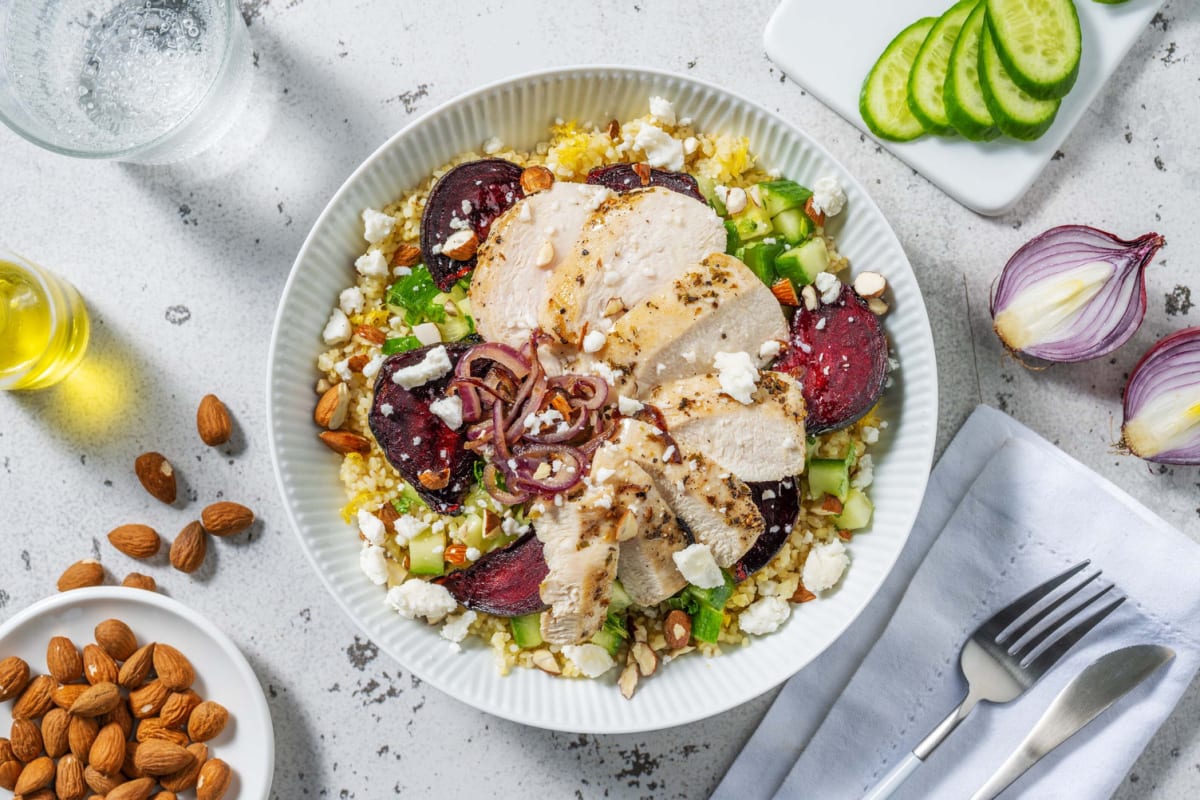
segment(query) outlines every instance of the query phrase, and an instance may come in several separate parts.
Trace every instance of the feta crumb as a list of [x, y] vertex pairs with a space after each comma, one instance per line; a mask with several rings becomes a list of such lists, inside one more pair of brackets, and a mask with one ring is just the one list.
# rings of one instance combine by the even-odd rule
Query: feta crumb
[[360, 552], [360, 568], [369, 580], [377, 586], [386, 583], [388, 575], [387, 565], [384, 548], [366, 543]]
[[396, 532], [395, 538], [397, 543], [402, 546], [407, 544], [409, 540], [423, 532], [428, 526], [422, 519], [405, 513], [394, 522], [394, 528]]
[[677, 171], [682, 170], [684, 165], [683, 143], [653, 124], [645, 124], [640, 127], [634, 139], [634, 146], [643, 151], [650, 166]]
[[807, 589], [816, 593], [827, 591], [837, 584], [848, 564], [849, 558], [842, 543], [838, 538], [834, 540], [816, 545], [811, 549], [804, 563], [802, 574], [802, 582]]
[[615, 661], [603, 647], [590, 643], [580, 645], [564, 645], [561, 649], [562, 653], [576, 665], [583, 674], [589, 678], [596, 678], [610, 670], [615, 665]]
[[391, 417], [394, 412], [394, 408], [390, 403], [384, 403], [380, 405], [380, 410], [381, 414], [385, 417]]
[[440, 631], [441, 637], [455, 643], [463, 642], [469, 632], [469, 627], [477, 618], [477, 613], [472, 610], [468, 610], [459, 615], [448, 617]]
[[564, 421], [562, 414], [556, 409], [551, 408], [541, 412], [527, 415], [523, 422], [523, 426], [525, 430], [535, 435], [539, 434], [545, 428], [554, 428], [559, 423]]
[[870, 454], [866, 454], [859, 458], [856, 473], [850, 482], [851, 486], [860, 490], [865, 489], [873, 483], [873, 458]]
[[502, 140], [495, 136], [492, 136], [483, 143], [483, 152], [488, 155], [493, 155], [501, 151], [503, 144]]
[[420, 363], [397, 370], [393, 373], [392, 381], [406, 389], [410, 389], [423, 385], [448, 373], [452, 368], [445, 346], [441, 346], [428, 351]]
[[594, 473], [593, 482], [596, 484], [600, 484], [604, 483], [615, 474], [615, 470], [604, 467], [598, 467]]
[[837, 216], [843, 209], [847, 199], [843, 188], [836, 177], [827, 176], [818, 180], [813, 187], [812, 201], [815, 210], [823, 213], [828, 217]]
[[726, 209], [729, 214], [736, 214], [742, 211], [746, 208], [748, 200], [746, 191], [739, 187], [728, 189], [725, 201]]
[[766, 596], [756, 601], [746, 608], [738, 617], [739, 628], [744, 632], [757, 635], [763, 635], [775, 632], [788, 618], [791, 612], [789, 603], [783, 598], [776, 596]]
[[396, 219], [375, 209], [367, 208], [361, 214], [364, 225], [364, 239], [371, 244], [377, 244], [385, 239], [393, 231]]
[[430, 322], [423, 322], [412, 327], [412, 334], [424, 345], [430, 345], [437, 344], [442, 342], [442, 335], [436, 323]]
[[769, 489], [764, 489], [761, 495], [761, 499], [765, 501], [774, 499], [778, 496], [773, 490]]
[[458, 605], [454, 598], [444, 586], [413, 578], [389, 590], [386, 596], [386, 602], [402, 616], [413, 619], [419, 616], [425, 617], [431, 622], [439, 621], [456, 609]]
[[348, 316], [355, 313], [361, 312], [364, 308], [365, 300], [363, 293], [357, 286], [346, 288], [339, 294], [339, 308]]
[[666, 126], [676, 126], [676, 113], [671, 102], [664, 98], [659, 96], [651, 96], [649, 100], [650, 115]]
[[379, 546], [383, 544], [386, 532], [384, 524], [378, 517], [366, 510], [360, 509], [357, 513], [357, 519], [360, 530], [365, 539], [372, 545]]
[[347, 315], [340, 309], [334, 309], [322, 333], [323, 340], [326, 345], [332, 346], [341, 344], [349, 340], [352, 331]]
[[625, 416], [633, 416], [642, 410], [645, 406], [640, 401], [622, 395], [618, 395], [618, 412]]
[[582, 349], [586, 353], [594, 353], [599, 351], [605, 346], [607, 337], [603, 332], [596, 330], [591, 330], [584, 336]]
[[697, 138], [693, 136], [689, 136], [683, 140], [683, 147], [685, 155], [690, 155], [696, 151], [699, 146], [699, 142]]
[[352, 379], [352, 372], [349, 366], [349, 358], [334, 362], [333, 369], [343, 382], [349, 383]]
[[722, 391], [740, 403], [748, 405], [752, 403], [752, 395], [755, 391], [759, 375], [754, 363], [749, 354], [745, 352], [722, 352], [715, 353], [713, 363], [718, 372], [718, 380]]
[[691, 584], [701, 588], [714, 588], [723, 584], [724, 579], [720, 569], [716, 563], [709, 546], [699, 543], [690, 545], [682, 550], [672, 553], [672, 557], [681, 575]]
[[822, 330], [826, 327], [827, 321], [827, 317], [822, 317], [818, 319], [818, 320], [815, 326], [816, 330]]
[[781, 343], [776, 340], [767, 340], [761, 345], [758, 354], [761, 359], [773, 359], [778, 356], [781, 350]]
[[405, 266], [398, 266], [393, 269], [393, 276], [398, 278], [410, 276], [412, 272], [411, 267]]
[[372, 379], [378, 374], [385, 357], [381, 354], [374, 357], [363, 366], [362, 373], [365, 378]]
[[820, 294], [820, 298], [823, 303], [829, 304], [835, 302], [838, 298], [841, 292], [841, 282], [832, 273], [822, 272], [817, 274], [814, 282], [816, 290]]
[[872, 426], [863, 426], [861, 430], [862, 441], [867, 444], [874, 444], [878, 442], [879, 438], [879, 429]]
[[430, 412], [441, 419], [450, 429], [456, 430], [463, 425], [462, 400], [456, 393], [432, 402], [429, 406]]
[[471, 546], [466, 549], [465, 555], [466, 559], [473, 562], [479, 560], [482, 554], [478, 548]]
[[383, 255], [378, 249], [372, 248], [365, 254], [359, 257], [355, 262], [355, 267], [358, 272], [365, 277], [386, 277], [388, 274], [388, 265], [387, 261]]

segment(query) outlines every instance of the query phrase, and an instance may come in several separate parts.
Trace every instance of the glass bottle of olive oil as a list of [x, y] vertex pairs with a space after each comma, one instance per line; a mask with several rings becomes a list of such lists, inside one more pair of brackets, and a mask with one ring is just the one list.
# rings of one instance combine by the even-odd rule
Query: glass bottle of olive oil
[[28, 260], [0, 248], [0, 389], [35, 389], [49, 386], [65, 378], [78, 364], [86, 350], [90, 329], [86, 309], [80, 296], [73, 286]]

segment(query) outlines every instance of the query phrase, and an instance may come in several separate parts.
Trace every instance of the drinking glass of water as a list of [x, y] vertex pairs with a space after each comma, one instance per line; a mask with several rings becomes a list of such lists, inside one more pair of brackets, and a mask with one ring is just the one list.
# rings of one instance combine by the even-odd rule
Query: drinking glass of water
[[251, 72], [249, 36], [235, 0], [0, 0], [0, 120], [21, 136], [42, 147], [71, 156], [151, 163], [171, 162], [194, 154], [211, 144], [230, 128], [248, 93]]

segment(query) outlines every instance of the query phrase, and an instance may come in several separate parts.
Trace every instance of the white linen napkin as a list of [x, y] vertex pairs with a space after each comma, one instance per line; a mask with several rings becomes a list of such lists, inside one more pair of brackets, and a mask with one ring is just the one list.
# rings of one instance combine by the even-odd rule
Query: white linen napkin
[[958, 650], [976, 625], [1028, 589], [1086, 557], [1129, 599], [1080, 643], [1036, 686], [1008, 706], [981, 705], [894, 796], [898, 798], [962, 798], [976, 791], [1017, 745], [1063, 686], [1086, 665], [1111, 649], [1134, 643], [1160, 643], [1176, 649], [1176, 659], [1086, 729], [1045, 758], [1010, 789], [1006, 797], [1108, 798], [1186, 689], [1200, 665], [1200, 586], [1195, 582], [1200, 548], [1121, 491], [1006, 415], [981, 405], [958, 433], [934, 471], [915, 528], [897, 566], [872, 604], [839, 641], [786, 685], [712, 797], [717, 798], [860, 798], [961, 700], [967, 688], [958, 668]]

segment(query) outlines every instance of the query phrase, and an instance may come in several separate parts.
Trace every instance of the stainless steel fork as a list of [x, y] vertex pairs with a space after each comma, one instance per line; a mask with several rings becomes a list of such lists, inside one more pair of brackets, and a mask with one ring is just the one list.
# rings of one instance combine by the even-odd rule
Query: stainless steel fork
[[1035, 683], [1076, 643], [1123, 602], [1125, 597], [1110, 597], [1111, 583], [1058, 614], [1054, 614], [1100, 575], [1099, 570], [1040, 606], [1057, 589], [1086, 568], [1090, 562], [1085, 560], [1024, 594], [979, 626], [963, 646], [960, 661], [961, 670], [968, 683], [967, 696], [957, 707], [866, 795], [865, 800], [881, 800], [890, 796], [966, 718], [981, 700], [1001, 704], [1016, 699]]

